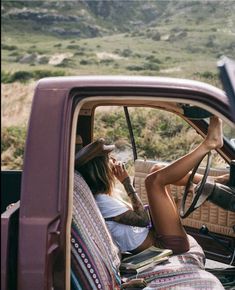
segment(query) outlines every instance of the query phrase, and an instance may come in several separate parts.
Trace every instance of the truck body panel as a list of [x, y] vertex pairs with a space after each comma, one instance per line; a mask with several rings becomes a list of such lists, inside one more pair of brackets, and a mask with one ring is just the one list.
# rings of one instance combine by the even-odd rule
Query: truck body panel
[[[223, 91], [212, 86], [194, 81], [165, 78], [141, 77], [100, 77], [96, 77], [75, 77], [51, 78], [40, 80], [37, 85], [32, 105], [25, 150], [22, 178], [20, 183], [21, 173], [18, 173], [17, 189], [21, 186], [20, 193], [19, 232], [17, 244], [17, 285], [17, 289], [32, 289], [36, 290], [49, 289], [66, 289], [69, 270], [66, 265], [66, 246], [69, 242], [66, 232], [66, 227], [68, 216], [68, 204], [70, 187], [69, 176], [74, 173], [70, 165], [74, 157], [71, 148], [72, 123], [75, 109], [81, 100], [90, 100], [94, 97], [101, 97], [101, 101], [98, 99], [93, 101], [91, 108], [101, 104], [111, 104], [110, 97], [114, 97], [112, 103], [119, 105], [125, 104], [128, 98], [133, 98], [133, 104], [145, 104], [146, 97], [151, 105], [151, 99], [161, 101], [174, 99], [178, 102], [199, 103], [204, 107], [210, 107], [212, 112], [216, 112], [231, 124], [233, 123], [233, 117], [228, 98]], [[9, 248], [9, 220], [2, 221], [3, 227], [3, 261], [2, 274], [3, 280], [2, 289], [6, 289], [9, 266], [8, 256]], [[92, 137], [92, 116], [79, 116], [80, 124], [77, 129], [78, 133], [83, 132], [84, 145], [88, 144]], [[224, 147], [224, 154], [228, 160], [234, 159], [234, 151]], [[13, 190], [15, 196], [19, 198], [19, 190]], [[15, 198], [11, 198], [9, 202], [16, 202]], [[6, 198], [2, 211], [8, 202]]]

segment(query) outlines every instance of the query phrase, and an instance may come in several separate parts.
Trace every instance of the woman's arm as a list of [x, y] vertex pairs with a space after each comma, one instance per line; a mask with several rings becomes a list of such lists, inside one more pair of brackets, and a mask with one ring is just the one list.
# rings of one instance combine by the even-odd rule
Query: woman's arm
[[130, 199], [132, 206], [133, 210], [129, 210], [126, 212], [113, 218], [109, 219], [117, 222], [129, 225], [142, 227], [146, 227], [149, 223], [150, 222], [148, 214], [144, 208], [144, 207], [135, 189], [131, 183], [131, 180], [125, 168], [121, 163], [116, 163], [114, 169], [114, 173], [116, 177], [123, 185]]

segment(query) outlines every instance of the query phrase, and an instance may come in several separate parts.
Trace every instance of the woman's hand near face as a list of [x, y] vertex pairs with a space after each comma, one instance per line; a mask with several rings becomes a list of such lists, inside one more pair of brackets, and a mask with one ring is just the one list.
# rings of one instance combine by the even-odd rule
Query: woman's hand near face
[[117, 162], [113, 163], [113, 172], [115, 176], [121, 183], [123, 182], [125, 178], [129, 176], [128, 173], [125, 168], [124, 164], [119, 161], [115, 161]]
[[131, 202], [132, 206], [132, 210], [130, 210], [120, 215], [113, 218], [111, 219], [114, 221], [125, 224], [138, 226], [145, 227], [149, 224], [149, 217], [141, 201], [132, 184], [131, 185], [131, 180], [125, 167], [123, 163], [121, 162], [116, 161], [116, 159], [112, 157], [110, 157], [111, 167], [112, 165], [112, 170], [114, 175], [123, 185]]

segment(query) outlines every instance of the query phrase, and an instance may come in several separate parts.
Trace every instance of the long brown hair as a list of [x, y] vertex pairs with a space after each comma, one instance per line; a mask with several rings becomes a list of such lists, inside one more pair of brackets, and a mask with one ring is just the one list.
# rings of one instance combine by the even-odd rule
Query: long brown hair
[[115, 178], [110, 165], [108, 153], [107, 155], [96, 157], [94, 158], [82, 166], [77, 169], [75, 168], [78, 172], [79, 171], [87, 183], [91, 190], [93, 194], [103, 193], [111, 195], [113, 187], [114, 186]]

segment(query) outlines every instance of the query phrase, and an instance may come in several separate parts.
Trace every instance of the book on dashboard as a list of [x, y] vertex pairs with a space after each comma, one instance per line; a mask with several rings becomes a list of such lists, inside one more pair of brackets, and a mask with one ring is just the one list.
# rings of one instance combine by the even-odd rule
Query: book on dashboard
[[148, 264], [156, 265], [155, 264], [165, 261], [173, 252], [169, 249], [164, 249], [158, 248], [154, 246], [152, 246], [147, 249], [139, 253], [123, 259], [120, 266], [120, 271], [128, 270], [135, 269], [133, 270], [139, 269], [139, 271], [143, 271], [144, 270], [139, 268], [146, 266], [146, 270], [148, 267], [145, 265], [149, 265], [150, 268], [152, 266]]

